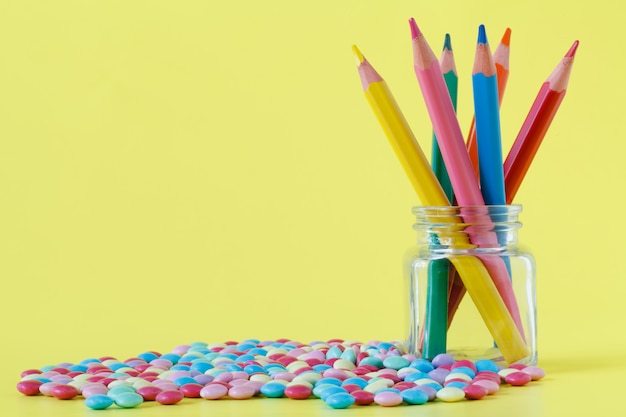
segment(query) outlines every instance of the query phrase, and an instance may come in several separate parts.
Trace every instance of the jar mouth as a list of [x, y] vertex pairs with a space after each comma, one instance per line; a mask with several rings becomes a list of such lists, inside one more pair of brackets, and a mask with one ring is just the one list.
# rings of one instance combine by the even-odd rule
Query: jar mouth
[[504, 225], [516, 228], [522, 226], [518, 221], [519, 214], [522, 210], [522, 206], [518, 204], [516, 205], [462, 206], [417, 206], [413, 207], [412, 212], [416, 217], [415, 228], [451, 225], [470, 225], [478, 227], [484, 226], [490, 228], [494, 225]]

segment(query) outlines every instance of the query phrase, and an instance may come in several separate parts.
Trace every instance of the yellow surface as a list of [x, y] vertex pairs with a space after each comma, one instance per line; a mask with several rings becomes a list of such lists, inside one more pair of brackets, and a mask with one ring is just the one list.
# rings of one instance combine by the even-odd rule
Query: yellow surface
[[[393, 408], [369, 407], [345, 411], [352, 415], [419, 415], [542, 416], [623, 415], [626, 408], [622, 398], [626, 344], [623, 327], [626, 268], [623, 262], [623, 133], [624, 61], [619, 33], [626, 6], [617, 1], [600, 0], [592, 4], [555, 2], [448, 1], [447, 5], [410, 1], [225, 2], [197, 1], [2, 1], [0, 5], [0, 275], [4, 286], [0, 298], [3, 331], [1, 376], [2, 416], [91, 416], [82, 403], [22, 397], [14, 389], [20, 370], [105, 354], [125, 358], [150, 349], [165, 351], [186, 342], [288, 337], [306, 342], [337, 337], [360, 340], [405, 338], [407, 326], [401, 264], [404, 251], [414, 240], [410, 207], [416, 203], [412, 189], [363, 98], [350, 47], [357, 42], [385, 77], [427, 155], [431, 130], [413, 73], [408, 18], [414, 16], [431, 44], [438, 45], [451, 32], [460, 84], [458, 113], [462, 126], [468, 126], [472, 115], [470, 77], [477, 25], [483, 23], [492, 35], [512, 27], [510, 77], [502, 107], [503, 149], [508, 150], [540, 86], [576, 38], [581, 42], [567, 95], [516, 199], [523, 205], [521, 240], [533, 249], [538, 264], [539, 360], [550, 376], [531, 386], [507, 390], [486, 401]], [[261, 400], [212, 402], [187, 400], [177, 408], [149, 406], [110, 413], [138, 416], [183, 415], [338, 415], [318, 401]]]

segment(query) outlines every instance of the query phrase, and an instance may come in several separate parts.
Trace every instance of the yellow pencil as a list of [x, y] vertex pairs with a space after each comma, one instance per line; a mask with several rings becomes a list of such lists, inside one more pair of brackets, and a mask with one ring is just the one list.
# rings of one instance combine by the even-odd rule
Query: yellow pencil
[[[427, 206], [450, 206], [449, 202], [400, 109], [383, 79], [365, 58], [355, 45], [353, 51], [358, 61], [358, 70], [366, 98], [375, 114], [410, 181], [422, 205]], [[450, 261], [454, 264], [481, 316], [506, 361], [512, 363], [528, 356], [529, 351], [518, 329], [483, 263], [476, 257], [464, 255], [450, 256]], [[464, 233], [454, 233], [452, 237], [456, 247], [466, 247], [471, 244]]]

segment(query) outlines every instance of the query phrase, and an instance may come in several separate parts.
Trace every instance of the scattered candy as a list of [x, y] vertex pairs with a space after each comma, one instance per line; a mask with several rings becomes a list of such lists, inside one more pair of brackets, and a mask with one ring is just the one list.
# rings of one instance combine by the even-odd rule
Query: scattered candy
[[79, 394], [78, 389], [73, 386], [64, 384], [60, 384], [53, 387], [50, 392], [55, 397], [61, 400], [67, 400], [72, 399]]
[[85, 399], [85, 405], [90, 408], [96, 410], [102, 410], [107, 408], [114, 404], [114, 400], [110, 397], [103, 394], [95, 394]]
[[114, 401], [116, 405], [122, 408], [134, 408], [140, 405], [144, 401], [142, 396], [136, 393], [131, 391], [121, 393], [115, 397]]
[[436, 397], [440, 400], [446, 402], [455, 402], [465, 398], [465, 393], [462, 389], [454, 387], [445, 387], [437, 391]]
[[166, 390], [157, 394], [155, 398], [156, 402], [163, 405], [173, 405], [178, 403], [184, 398], [184, 394], [182, 392], [174, 390]]
[[332, 408], [337, 409], [344, 409], [349, 407], [354, 404], [356, 400], [353, 396], [346, 392], [345, 393], [339, 392], [340, 393], [335, 393], [331, 395], [325, 399], [325, 403]]
[[42, 382], [37, 380], [23, 380], [17, 384], [17, 390], [21, 393], [27, 396], [31, 396], [40, 394], [40, 387], [42, 384]]
[[395, 406], [400, 404], [403, 402], [403, 398], [401, 394], [396, 392], [388, 391], [383, 391], [385, 392], [380, 392], [376, 394], [374, 398], [374, 402], [382, 406], [387, 407]]
[[115, 405], [120, 408], [136, 408], [146, 401], [154, 401], [163, 405], [174, 405], [186, 398], [212, 400], [224, 399], [243, 400], [259, 395], [266, 398], [289, 398], [298, 400], [318, 397], [331, 409], [342, 409], [375, 403], [384, 407], [425, 404], [430, 401], [453, 402], [464, 400], [479, 400], [509, 386], [522, 386], [546, 377], [545, 370], [533, 365], [516, 364], [503, 368], [487, 358], [473, 362], [465, 359], [457, 360], [449, 354], [439, 354], [431, 361], [403, 353], [403, 347], [401, 343], [373, 342], [365, 344], [337, 339], [313, 342], [308, 345], [286, 339], [267, 341], [249, 339], [244, 341], [209, 344], [200, 342], [177, 346], [171, 353], [162, 354], [150, 350], [122, 362], [112, 357], [89, 358], [77, 364], [66, 363], [23, 371], [16, 387], [21, 394], [28, 396], [45, 395], [67, 401], [81, 395], [87, 407], [94, 410], [103, 410]]

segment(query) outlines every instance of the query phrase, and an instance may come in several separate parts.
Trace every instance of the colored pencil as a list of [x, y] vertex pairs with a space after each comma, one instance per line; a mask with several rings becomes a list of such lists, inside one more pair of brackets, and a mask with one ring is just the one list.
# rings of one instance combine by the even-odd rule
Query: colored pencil
[[504, 183], [504, 176], [502, 162], [502, 152], [501, 133], [496, 72], [496, 68], [490, 50], [484, 25], [480, 25], [472, 76], [475, 118], [481, 190], [485, 204], [490, 205], [502, 205], [506, 203]]
[[[453, 279], [455, 271], [447, 259], [432, 260], [429, 264], [427, 285], [425, 301], [425, 321], [421, 331], [419, 346], [421, 347], [422, 357], [430, 359], [441, 353], [445, 353], [447, 348], [448, 310], [449, 284]], [[446, 86], [454, 107], [456, 108], [458, 85], [458, 78], [451, 43], [450, 35], [446, 33], [443, 48], [440, 58], [440, 62]], [[436, 136], [433, 131], [431, 166], [449, 201], [454, 201], [454, 195], [452, 187], [437, 141]]]
[[[484, 206], [485, 204], [466, 149], [463, 136], [445, 85], [439, 64], [434, 54], [414, 20], [410, 19], [411, 34], [413, 39], [414, 68], [431, 121], [436, 134], [445, 164], [448, 169], [455, 195], [460, 206]], [[495, 256], [478, 256], [488, 270], [522, 337], [524, 333], [518, 306], [506, 266], [502, 258]], [[495, 233], [488, 231], [479, 232], [475, 231], [470, 234], [471, 243], [481, 246], [493, 247], [499, 244]], [[466, 223], [480, 223], [487, 224], [492, 223], [486, 211], [471, 210], [471, 216], [467, 212], [463, 217]]]
[[[364, 57], [357, 48], [352, 48], [359, 62], [358, 69], [365, 95], [407, 174], [412, 183], [416, 182], [414, 188], [422, 204], [431, 206], [450, 205], [446, 197], [424, 156], [407, 123], [384, 80]], [[529, 353], [522, 336], [518, 330], [514, 321], [484, 265], [477, 258], [469, 256], [455, 256], [450, 259], [457, 270], [480, 312], [482, 317], [497, 343], [503, 355], [508, 362], [513, 362], [526, 356]], [[466, 241], [459, 241], [458, 244], [466, 244]]]
[[386, 135], [410, 182], [420, 201], [427, 205], [445, 206], [450, 205], [421, 148], [417, 142], [406, 120], [402, 114], [386, 83], [354, 45], [353, 51], [359, 61], [358, 70], [366, 97]]
[[[509, 76], [510, 37], [511, 35], [511, 29], [507, 28], [493, 55], [493, 59], [495, 64], [498, 89], [498, 97], [499, 105], [501, 105]], [[466, 146], [477, 178], [480, 179], [478, 160], [478, 152], [476, 140], [475, 118], [472, 118], [469, 133], [467, 139]]]
[[579, 42], [575, 41], [568, 51], [541, 87], [539, 92], [504, 162], [504, 173], [507, 205], [512, 202], [529, 168], [531, 163], [565, 96], [576, 52]]
[[[456, 112], [458, 90], [458, 79], [452, 47], [450, 35], [446, 33], [440, 61], [441, 68], [446, 86], [453, 106]], [[434, 172], [440, 183], [450, 202], [454, 201], [454, 195], [452, 185], [436, 139], [436, 135], [433, 131], [431, 164]]]
[[[358, 69], [364, 93], [379, 122], [416, 192], [421, 203], [428, 206], [448, 206], [449, 202], [445, 195], [389, 89], [383, 79], [365, 58], [355, 45], [353, 51], [358, 61]], [[528, 349], [521, 334], [517, 329], [516, 324], [484, 264], [476, 257], [465, 255], [455, 255], [449, 259], [455, 266], [487, 327], [491, 333], [506, 361], [511, 363], [528, 356]], [[464, 244], [462, 234], [457, 238], [458, 244]]]

